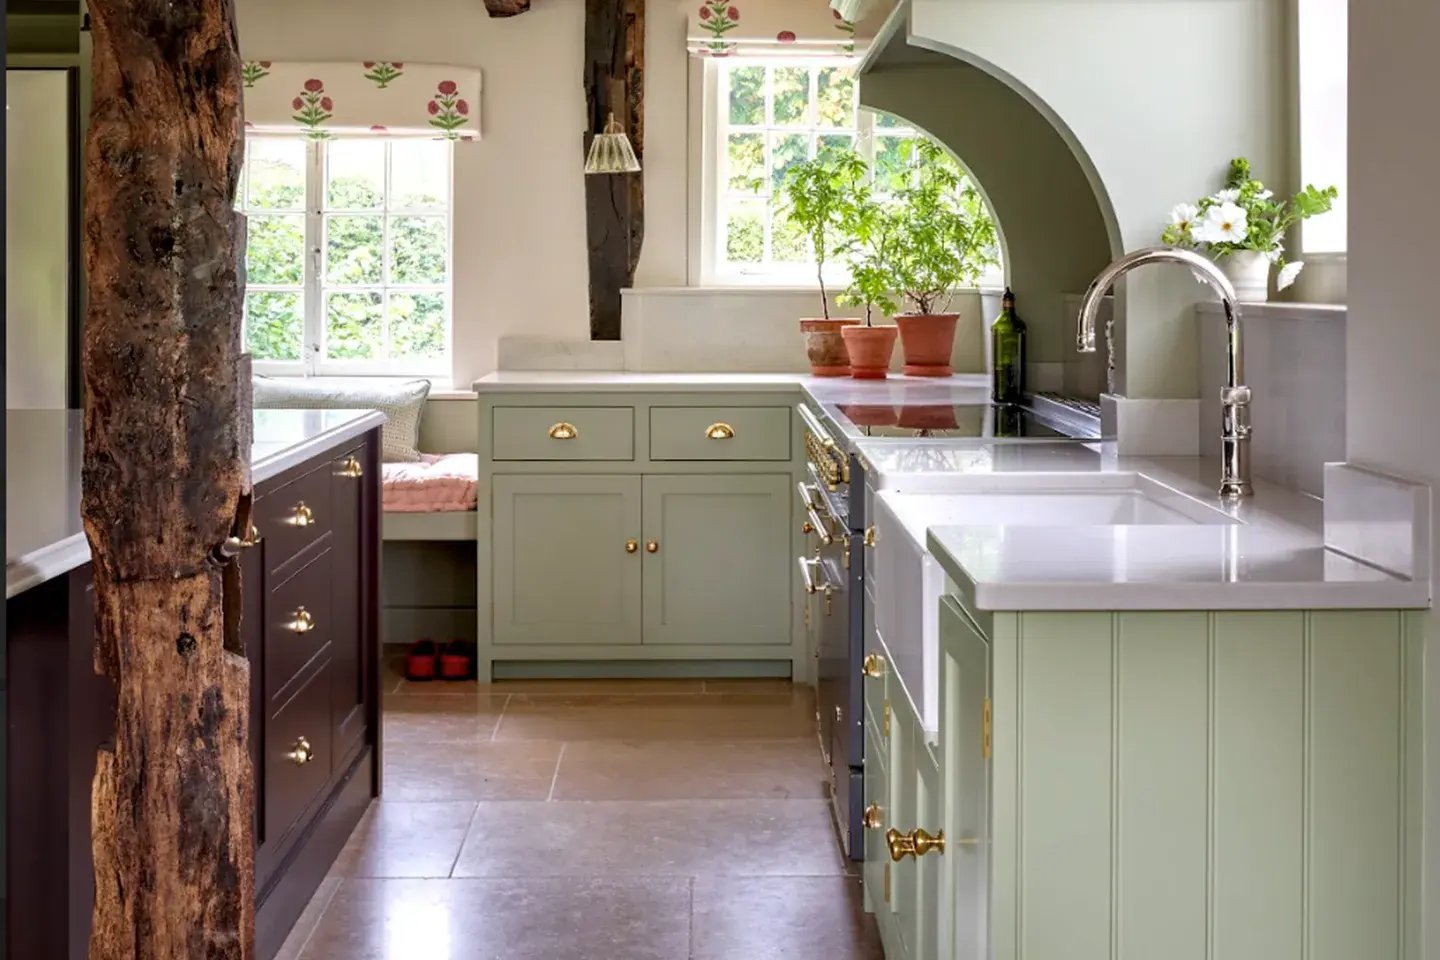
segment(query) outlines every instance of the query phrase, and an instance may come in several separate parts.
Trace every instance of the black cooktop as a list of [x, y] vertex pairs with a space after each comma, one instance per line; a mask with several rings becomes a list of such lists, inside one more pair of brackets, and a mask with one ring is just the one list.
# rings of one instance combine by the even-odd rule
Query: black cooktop
[[976, 439], [1043, 438], [1064, 439], [1077, 438], [1074, 429], [1044, 418], [1028, 407], [1011, 405], [973, 404], [923, 404], [901, 405], [877, 404], [843, 404], [838, 408], [862, 436], [878, 438], [911, 439]]

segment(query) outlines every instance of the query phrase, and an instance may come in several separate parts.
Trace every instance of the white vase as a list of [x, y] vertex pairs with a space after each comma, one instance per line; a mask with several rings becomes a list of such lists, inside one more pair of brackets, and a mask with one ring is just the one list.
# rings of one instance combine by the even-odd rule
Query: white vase
[[1271, 262], [1267, 254], [1256, 251], [1238, 251], [1217, 259], [1216, 263], [1231, 282], [1239, 300], [1251, 302], [1264, 302], [1268, 300]]

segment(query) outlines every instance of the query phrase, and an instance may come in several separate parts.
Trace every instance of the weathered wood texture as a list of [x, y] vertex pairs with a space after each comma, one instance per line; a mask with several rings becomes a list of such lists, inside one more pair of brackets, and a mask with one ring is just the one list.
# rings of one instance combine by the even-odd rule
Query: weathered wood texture
[[485, 0], [485, 6], [488, 14], [492, 17], [510, 17], [525, 13], [530, 9], [530, 0]]
[[[645, 0], [586, 0], [585, 53], [584, 77], [588, 125], [583, 145], [587, 153], [594, 135], [602, 129], [612, 111], [629, 136], [637, 156], [643, 164], [644, 128], [644, 88]], [[586, 176], [587, 228], [591, 338], [598, 340], [618, 340], [621, 336], [621, 290], [632, 284], [643, 241], [643, 173]]]
[[99, 754], [91, 799], [96, 898], [90, 949], [91, 960], [247, 958], [253, 954], [253, 770], [247, 744], [249, 681], [244, 651], [225, 647], [222, 569], [213, 552], [232, 532], [238, 502], [248, 488], [248, 426], [242, 419], [250, 384], [240, 374], [241, 292], [237, 266], [244, 231], [232, 204], [242, 159], [240, 60], [231, 0], [91, 0], [94, 96], [86, 150], [84, 249], [89, 294], [85, 335], [85, 446], [83, 516], [95, 563], [97, 623], [96, 666], [115, 682], [117, 697], [115, 742]]

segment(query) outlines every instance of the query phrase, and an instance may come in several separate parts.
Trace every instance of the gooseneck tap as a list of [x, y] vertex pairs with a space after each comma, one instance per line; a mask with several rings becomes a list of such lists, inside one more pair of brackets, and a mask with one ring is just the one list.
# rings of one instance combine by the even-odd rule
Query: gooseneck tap
[[1198, 279], [1209, 284], [1223, 301], [1226, 326], [1226, 382], [1221, 394], [1222, 412], [1222, 474], [1219, 492], [1222, 498], [1232, 500], [1252, 495], [1249, 447], [1251, 431], [1249, 419], [1250, 389], [1243, 384], [1243, 350], [1239, 307], [1233, 285], [1211, 260], [1194, 252], [1177, 248], [1158, 247], [1142, 249], [1126, 254], [1104, 269], [1089, 286], [1082, 301], [1077, 324], [1077, 349], [1081, 352], [1094, 352], [1096, 348], [1096, 318], [1104, 295], [1118, 279], [1136, 267], [1149, 263], [1172, 262], [1188, 266]]

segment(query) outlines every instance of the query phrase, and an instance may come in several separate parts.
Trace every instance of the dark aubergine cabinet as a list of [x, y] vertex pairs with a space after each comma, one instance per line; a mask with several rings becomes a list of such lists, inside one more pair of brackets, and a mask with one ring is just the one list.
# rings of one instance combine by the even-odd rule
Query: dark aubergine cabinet
[[[380, 793], [379, 604], [380, 463], [378, 430], [371, 430], [256, 484], [252, 543], [240, 553], [242, 630], [251, 666], [251, 741], [256, 770], [256, 956], [273, 958], [372, 798]], [[86, 957], [94, 888], [90, 844], [90, 791], [96, 755], [113, 733], [114, 694], [107, 679], [94, 674], [91, 573], [88, 564], [17, 595], [8, 602], [6, 805], [5, 957], [79, 959]]]

